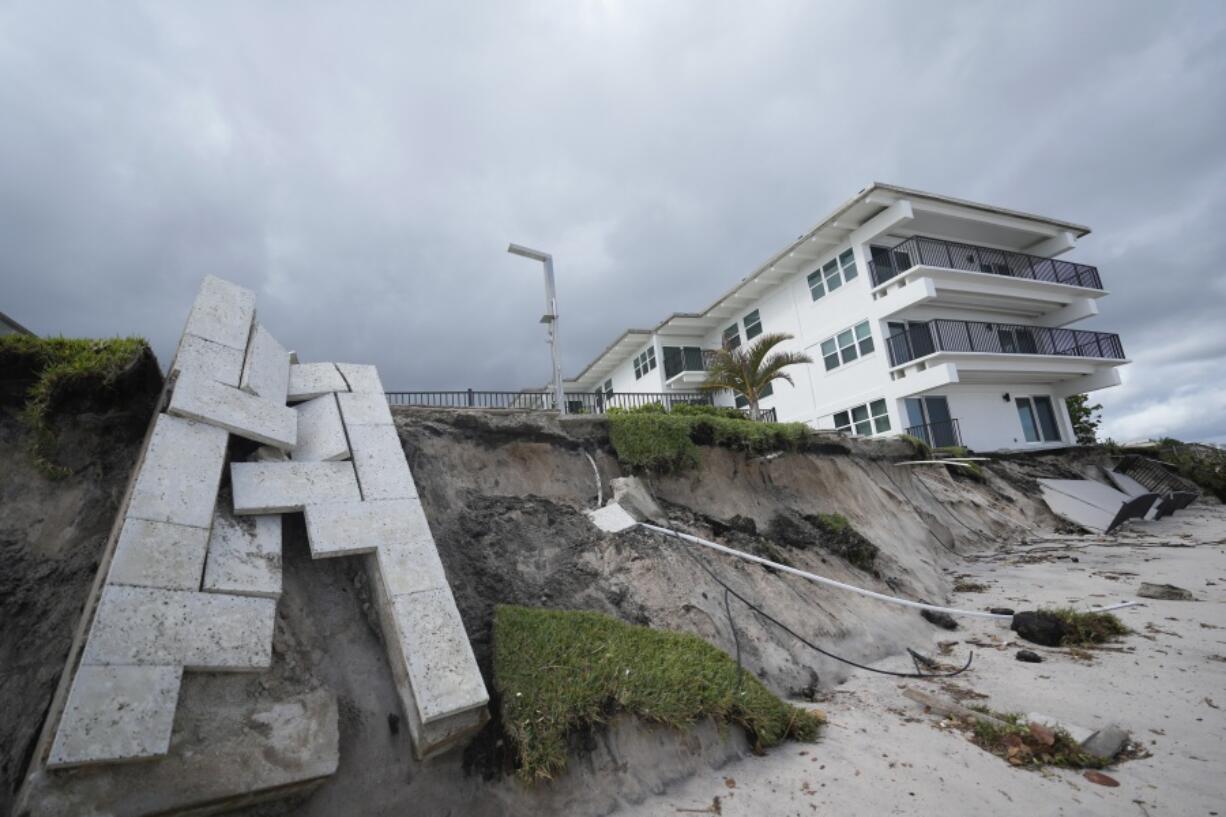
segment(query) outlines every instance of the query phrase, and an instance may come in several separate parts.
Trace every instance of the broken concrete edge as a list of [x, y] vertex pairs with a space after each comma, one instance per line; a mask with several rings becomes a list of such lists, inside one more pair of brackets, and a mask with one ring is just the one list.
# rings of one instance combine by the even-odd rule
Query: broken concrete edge
[[[414, 755], [419, 760], [435, 757], [460, 744], [478, 731], [489, 720], [488, 695], [485, 700], [466, 709], [437, 716], [427, 723], [422, 720], [409, 679], [407, 665], [394, 616], [391, 598], [387, 596], [380, 577], [378, 564], [374, 553], [364, 557], [390, 667], [412, 742]], [[454, 720], [456, 729], [448, 729], [448, 724]]]
[[33, 750], [29, 756], [29, 766], [23, 770], [22, 781], [14, 799], [14, 812], [19, 814], [29, 809], [29, 782], [33, 776], [45, 772], [52, 745], [64, 712], [72, 682], [75, 677], [112, 562], [120, 533], [131, 503], [138, 476], [142, 470], [157, 421], [167, 403], [173, 378], [167, 378], [155, 406], [156, 410], [149, 419], [139, 453], [133, 467], [99, 560], [98, 567], [84, 605], [58, 682], [49, 704], [43, 726]]
[[173, 415], [220, 428], [231, 434], [263, 444], [291, 451], [297, 442], [297, 413], [282, 402], [267, 399], [196, 373], [182, 372], [177, 378], [171, 397], [169, 412]]

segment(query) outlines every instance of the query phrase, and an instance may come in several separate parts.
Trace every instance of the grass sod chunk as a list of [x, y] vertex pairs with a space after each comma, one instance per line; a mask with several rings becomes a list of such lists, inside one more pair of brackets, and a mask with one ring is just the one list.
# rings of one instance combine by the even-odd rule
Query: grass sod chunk
[[815, 435], [804, 423], [767, 423], [703, 412], [682, 412], [666, 413], [639, 409], [628, 411], [609, 411], [610, 440], [621, 463], [634, 471], [674, 472], [696, 467], [699, 461], [697, 445], [717, 446], [753, 454], [804, 450]]
[[1062, 646], [1073, 646], [1099, 644], [1109, 642], [1132, 632], [1115, 614], [1103, 612], [1081, 612], [1068, 607], [1050, 611], [1062, 621], [1066, 628], [1062, 642]]
[[1011, 765], [1035, 768], [1050, 766], [1077, 769], [1101, 769], [1112, 761], [1088, 752], [1065, 730], [1058, 728], [1032, 727], [1021, 714], [995, 713], [985, 707], [971, 707], [1006, 722], [1004, 726], [982, 720], [974, 721], [971, 740], [983, 749], [1008, 761]]
[[91, 391], [104, 391], [113, 387], [119, 378], [147, 349], [147, 341], [135, 337], [98, 340], [94, 339], [44, 338], [19, 334], [0, 337], [0, 358], [6, 370], [30, 372], [34, 381], [28, 392], [22, 415], [23, 421], [32, 433], [31, 454], [36, 464], [50, 476], [63, 476], [66, 470], [49, 460], [55, 440], [49, 423], [58, 405], [68, 401], [73, 395]]
[[568, 732], [605, 721], [612, 713], [623, 712], [679, 729], [706, 717], [744, 727], [758, 750], [787, 739], [815, 740], [823, 717], [783, 703], [749, 672], [739, 672], [735, 662], [725, 653], [693, 635], [626, 624], [608, 616], [589, 612], [558, 611], [499, 605], [494, 618], [494, 684], [500, 698], [502, 723], [518, 754], [520, 776], [528, 781], [553, 778], [565, 768]]

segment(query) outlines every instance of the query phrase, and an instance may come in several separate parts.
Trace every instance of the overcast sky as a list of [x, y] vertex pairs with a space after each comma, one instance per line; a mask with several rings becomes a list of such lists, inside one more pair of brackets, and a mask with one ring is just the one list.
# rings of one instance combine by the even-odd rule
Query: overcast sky
[[539, 266], [505, 254], [508, 240], [549, 249], [557, 260], [566, 374], [573, 375], [624, 328], [650, 326], [671, 312], [699, 309], [862, 187], [878, 180], [1087, 223], [1095, 230], [1070, 257], [1099, 265], [1110, 294], [1089, 327], [1120, 332], [1131, 359], [1122, 387], [1095, 394], [1107, 408], [1105, 432], [1121, 440], [1165, 434], [1226, 442], [1226, 7], [1218, 2], [840, 2], [300, 3], [14, 3], [0, 0], [0, 309], [42, 335], [145, 335], [166, 364], [201, 276], [214, 272], [257, 290], [261, 320], [305, 360], [374, 361], [389, 388], [516, 388], [548, 380]]

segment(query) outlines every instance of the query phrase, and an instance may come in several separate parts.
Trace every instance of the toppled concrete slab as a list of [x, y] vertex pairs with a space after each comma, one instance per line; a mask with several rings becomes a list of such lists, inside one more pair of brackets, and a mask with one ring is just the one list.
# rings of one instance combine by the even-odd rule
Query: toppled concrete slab
[[166, 756], [141, 764], [77, 769], [70, 775], [40, 773], [32, 779], [32, 800], [39, 803], [35, 817], [79, 817], [86, 815], [214, 814], [306, 792], [336, 772], [339, 762], [339, 713], [336, 695], [321, 689], [278, 700], [201, 702], [199, 707], [184, 699], [179, 708], [189, 710], [182, 718], [193, 739], [174, 733]]
[[292, 449], [296, 443], [298, 414], [282, 402], [262, 398], [233, 387], [192, 374], [183, 373], [176, 383], [168, 410], [170, 414], [214, 425], [244, 438], [287, 450]]
[[337, 365], [351, 392], [384, 395], [384, 388], [375, 366], [368, 364], [338, 363]]
[[1169, 584], [1161, 584], [1142, 582], [1137, 593], [1139, 597], [1161, 600], [1186, 601], [1194, 601], [1195, 597], [1189, 590]]
[[392, 419], [389, 406], [386, 397], [381, 393], [359, 393], [357, 394], [338, 394], [337, 398], [345, 426], [349, 427], [357, 425], [392, 425]]
[[163, 414], [157, 418], [133, 492], [127, 516], [135, 518], [208, 528], [211, 522], [228, 441], [227, 431], [217, 427]]
[[298, 404], [294, 407], [298, 414], [298, 439], [290, 456], [296, 461], [337, 461], [347, 459], [350, 455], [347, 439], [335, 395], [327, 394]]
[[348, 385], [334, 363], [290, 364], [287, 400], [293, 402], [311, 399], [330, 393], [349, 391]]
[[164, 755], [168, 751], [183, 669], [178, 666], [83, 666], [77, 672], [47, 764], [50, 769], [95, 763], [133, 760]]
[[232, 386], [239, 386], [244, 356], [242, 350], [220, 344], [192, 335], [183, 335], [170, 370], [171, 374], [186, 372], [202, 375]]
[[409, 681], [414, 691], [417, 710], [425, 724], [488, 704], [488, 696], [457, 607], [448, 589], [438, 589], [391, 597], [393, 613], [407, 662]]
[[202, 588], [206, 592], [275, 598], [280, 597], [282, 586], [282, 519], [280, 515], [263, 515], [236, 517], [223, 499], [219, 504], [208, 540], [208, 556]]
[[600, 529], [606, 532], [617, 533], [637, 526], [638, 521], [617, 502], [613, 501], [599, 509], [584, 511], [588, 518]]
[[1043, 499], [1053, 512], [1087, 529], [1101, 533], [1110, 532], [1129, 518], [1142, 518], [1159, 498], [1158, 494], [1148, 493], [1133, 497], [1094, 480], [1039, 479]]
[[360, 501], [312, 504], [305, 508], [306, 527], [312, 556], [317, 558], [373, 552], [380, 547], [394, 546], [407, 541], [430, 537], [418, 499], [371, 502]]
[[239, 385], [242, 390], [283, 406], [287, 400], [290, 364], [288, 351], [261, 325], [257, 323], [248, 346]]
[[249, 290], [210, 274], [203, 281], [188, 318], [184, 333], [245, 352], [255, 311], [255, 294]]
[[187, 669], [241, 671], [266, 669], [271, 664], [271, 649], [276, 603], [273, 599], [148, 588], [110, 585], [104, 587], [82, 658], [83, 665], [183, 666]]
[[308, 505], [335, 502], [358, 501], [361, 497], [352, 462], [260, 462], [256, 463], [233, 463], [230, 468], [235, 514], [242, 515], [284, 513], [301, 511]]
[[667, 520], [666, 516], [644, 483], [637, 477], [616, 477], [610, 481], [614, 500], [628, 513], [638, 521], [654, 522]]
[[197, 590], [200, 586], [208, 546], [209, 531], [204, 528], [127, 517], [123, 524], [107, 578], [107, 583], [180, 590]]
[[362, 499], [367, 501], [416, 498], [417, 491], [401, 446], [400, 439], [393, 425], [356, 425], [346, 426]]

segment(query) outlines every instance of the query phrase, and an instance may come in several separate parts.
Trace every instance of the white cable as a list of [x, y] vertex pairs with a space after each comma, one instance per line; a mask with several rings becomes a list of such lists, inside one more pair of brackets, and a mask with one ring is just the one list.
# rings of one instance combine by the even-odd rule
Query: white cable
[[[913, 608], [956, 615], [1001, 620], [1012, 620], [1012, 614], [999, 614], [980, 611], [972, 611], [929, 604], [887, 595], [851, 585], [733, 549], [692, 535], [661, 527], [641, 521], [640, 526], [650, 530], [704, 546], [722, 553], [757, 563], [825, 585], [846, 590], [887, 602]], [[1089, 612], [1100, 612], [1139, 605], [1141, 602], [1125, 602], [1102, 608], [1094, 608]]]
[[603, 497], [601, 480], [598, 468], [596, 462], [589, 452], [583, 450], [584, 454], [587, 458], [592, 467], [594, 473], [598, 495], [597, 496], [597, 509], [603, 507]]

